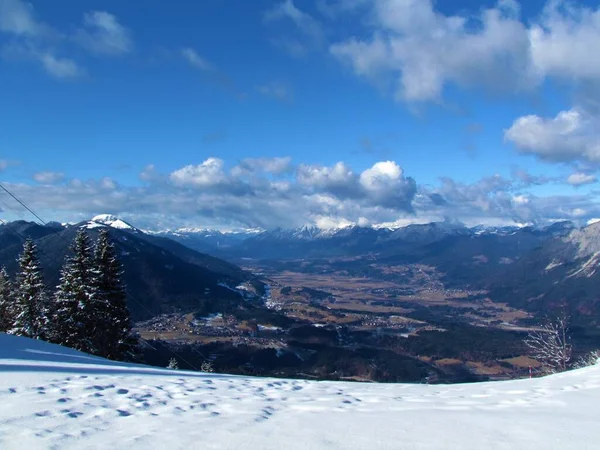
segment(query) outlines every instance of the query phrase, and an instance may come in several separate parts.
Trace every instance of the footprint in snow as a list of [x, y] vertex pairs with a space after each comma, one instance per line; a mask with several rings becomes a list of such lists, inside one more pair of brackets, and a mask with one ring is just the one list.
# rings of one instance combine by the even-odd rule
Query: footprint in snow
[[83, 415], [83, 413], [78, 411], [74, 411], [69, 409], [64, 409], [60, 411], [60, 412], [64, 414], [68, 417], [73, 418], [77, 418]]

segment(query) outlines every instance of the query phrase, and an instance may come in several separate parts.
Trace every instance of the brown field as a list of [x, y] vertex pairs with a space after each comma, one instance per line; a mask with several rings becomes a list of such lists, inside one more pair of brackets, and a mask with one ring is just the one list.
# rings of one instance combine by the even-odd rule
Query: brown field
[[518, 367], [526, 368], [531, 367], [536, 368], [542, 365], [537, 361], [527, 356], [518, 356], [520, 357], [511, 358], [503, 360], [503, 361], [507, 362], [512, 365]]
[[[407, 304], [411, 304], [428, 307], [445, 306], [455, 308], [455, 314], [467, 319], [475, 325], [490, 326], [492, 322], [500, 323], [494, 326], [506, 329], [518, 329], [513, 325], [517, 320], [529, 317], [527, 312], [512, 308], [505, 304], [494, 303], [488, 297], [473, 301], [468, 298], [477, 295], [486, 295], [483, 291], [452, 290], [444, 289], [434, 268], [426, 266], [403, 266], [376, 266], [382, 273], [404, 275], [410, 272], [413, 276], [409, 278], [402, 276], [398, 282], [369, 278], [349, 276], [343, 271], [328, 274], [299, 272], [287, 270], [279, 272], [262, 268], [272, 286], [271, 298], [285, 310], [289, 310], [292, 317], [305, 318], [319, 316], [321, 320], [331, 323], [346, 323], [353, 320], [342, 320], [334, 314], [324, 314], [323, 310], [360, 314], [391, 314], [402, 316], [413, 311]], [[310, 302], [311, 297], [294, 293], [287, 295], [281, 293], [282, 287], [289, 287], [295, 290], [304, 287], [330, 293], [334, 298], [319, 301], [321, 308], [299, 309], [298, 304]], [[414, 294], [404, 295], [397, 292], [408, 289], [414, 290]]]

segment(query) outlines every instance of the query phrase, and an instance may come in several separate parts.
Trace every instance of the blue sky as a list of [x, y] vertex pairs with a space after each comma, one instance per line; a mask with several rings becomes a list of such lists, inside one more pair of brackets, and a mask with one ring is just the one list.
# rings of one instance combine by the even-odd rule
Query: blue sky
[[[596, 3], [552, 1], [464, 1], [391, 0], [173, 1], [124, 2], [115, 0], [47, 1], [0, 0], [0, 180], [49, 220], [77, 220], [98, 213], [116, 213], [144, 226], [272, 227], [315, 223], [321, 226], [420, 222], [449, 219], [470, 223], [528, 223], [568, 218], [584, 222], [600, 215], [595, 189], [600, 150], [599, 124], [600, 64], [587, 51], [600, 45], [600, 14]], [[0, 197], [3, 219], [15, 218], [17, 206]]]

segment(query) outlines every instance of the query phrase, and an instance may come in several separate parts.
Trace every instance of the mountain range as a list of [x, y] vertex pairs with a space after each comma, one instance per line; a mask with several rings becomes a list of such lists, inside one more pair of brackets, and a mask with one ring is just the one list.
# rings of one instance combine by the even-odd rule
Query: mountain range
[[22, 221], [0, 224], [0, 265], [4, 265], [11, 274], [17, 271], [17, 258], [22, 249], [25, 238], [34, 239], [44, 271], [46, 284], [51, 289], [58, 284], [60, 269], [69, 251], [69, 247], [78, 229], [84, 227], [94, 239], [100, 228], [108, 227], [124, 267], [124, 280], [131, 295], [129, 304], [134, 320], [143, 320], [162, 313], [179, 312], [195, 312], [206, 314], [240, 308], [250, 308], [253, 304], [260, 305], [260, 299], [264, 292], [264, 285], [253, 275], [226, 261], [200, 253], [170, 239], [145, 233], [122, 220], [110, 215], [101, 215], [80, 223], [63, 225], [55, 223], [44, 225]]
[[394, 229], [355, 226], [333, 229], [322, 229], [312, 226], [305, 226], [294, 229], [277, 228], [273, 230], [243, 230], [236, 232], [222, 232], [217, 230], [195, 229], [183, 229], [152, 232], [156, 236], [167, 237], [199, 251], [204, 251], [228, 258], [270, 259], [281, 260], [289, 259], [344, 256], [348, 257], [368, 254], [393, 255], [404, 254], [409, 255], [421, 248], [452, 238], [475, 238], [483, 240], [490, 237], [499, 238], [514, 236], [508, 240], [517, 241], [529, 238], [537, 243], [547, 237], [563, 235], [577, 228], [572, 222], [564, 221], [537, 228], [531, 226], [523, 227], [512, 226], [500, 227], [486, 227], [480, 226], [469, 228], [461, 224], [452, 222], [436, 222], [425, 224], [416, 224]]
[[531, 310], [550, 311], [565, 307], [575, 321], [595, 327], [597, 335], [600, 322], [600, 250], [600, 223], [594, 223], [581, 229], [576, 229], [565, 235], [548, 240], [523, 256], [517, 263], [497, 275], [490, 284], [492, 298], [499, 301], [505, 301], [515, 306]]
[[[559, 308], [567, 308], [574, 318], [574, 322], [593, 327], [600, 323], [600, 222], [580, 228], [570, 221], [560, 221], [547, 226], [466, 227], [460, 224], [447, 222], [412, 225], [395, 229], [363, 227], [351, 227], [329, 230], [312, 227], [231, 233], [223, 233], [212, 230], [184, 230], [157, 233], [195, 249], [207, 249], [214, 254], [233, 261], [255, 260], [270, 261], [275, 265], [295, 260], [329, 261], [337, 270], [364, 270], [371, 265], [423, 264], [434, 267], [442, 274], [442, 280], [447, 287], [482, 289], [488, 291], [491, 299], [542, 315], [552, 313]], [[302, 270], [311, 271], [311, 264], [304, 262]], [[315, 263], [314, 267], [319, 269], [323, 266]]]
[[[127, 284], [138, 300], [131, 305], [134, 317], [141, 320], [157, 314], [179, 311], [210, 313], [251, 307], [261, 308], [261, 298], [265, 291], [263, 283], [236, 265], [250, 259], [282, 263], [286, 261], [328, 259], [340, 268], [364, 268], [374, 263], [392, 265], [416, 263], [436, 267], [446, 287], [463, 287], [488, 290], [493, 300], [536, 312], [547, 311], [564, 304], [587, 323], [597, 323], [600, 316], [600, 222], [579, 229], [569, 221], [558, 222], [546, 227], [469, 227], [447, 222], [413, 225], [395, 229], [360, 227], [325, 230], [314, 227], [302, 227], [297, 229], [251, 230], [236, 232], [188, 229], [158, 232], [145, 232], [114, 216], [101, 215], [79, 224], [38, 224], [20, 221], [0, 225], [0, 263], [14, 273], [24, 237], [31, 237], [37, 243], [50, 287], [57, 284], [60, 268], [77, 229], [85, 226], [93, 236], [100, 227], [109, 227], [125, 266]], [[311, 271], [309, 263], [304, 270]]]

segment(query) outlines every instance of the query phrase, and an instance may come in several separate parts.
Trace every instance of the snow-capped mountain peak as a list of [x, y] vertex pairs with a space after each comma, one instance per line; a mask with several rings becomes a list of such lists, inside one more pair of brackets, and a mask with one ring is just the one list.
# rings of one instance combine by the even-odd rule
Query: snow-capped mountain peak
[[124, 221], [116, 216], [108, 214], [101, 214], [94, 217], [88, 222], [87, 227], [90, 228], [94, 228], [100, 226], [107, 226], [118, 229], [135, 230], [135, 227]]

